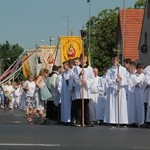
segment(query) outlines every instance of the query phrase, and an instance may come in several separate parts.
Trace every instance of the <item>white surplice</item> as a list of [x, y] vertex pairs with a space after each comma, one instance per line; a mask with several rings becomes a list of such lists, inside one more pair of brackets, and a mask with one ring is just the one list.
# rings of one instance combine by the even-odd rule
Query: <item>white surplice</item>
[[132, 96], [133, 100], [132, 113], [131, 112], [132, 117], [130, 119], [132, 120], [130, 120], [131, 122], [129, 123], [137, 123], [135, 124], [140, 125], [144, 123], [144, 108], [143, 93], [145, 88], [143, 82], [144, 84], [145, 76], [142, 72], [141, 74], [136, 73], [132, 75], [131, 75], [129, 79], [130, 84], [129, 85], [129, 91], [133, 92]]
[[[83, 97], [86, 99], [90, 99], [91, 97], [91, 93], [90, 89], [94, 82], [94, 75], [92, 67], [88, 66], [86, 67], [84, 67], [84, 75], [83, 79], [87, 82], [86, 83], [83, 89]], [[82, 99], [82, 76], [77, 75], [80, 74], [81, 70], [82, 72], [82, 68], [80, 67], [77, 68], [75, 68], [75, 70], [76, 76], [74, 76], [75, 84], [75, 89], [76, 99]]]
[[137, 117], [135, 117], [136, 115], [135, 104], [136, 106], [134, 99], [134, 88], [132, 87], [132, 83], [130, 79], [130, 77], [131, 79], [134, 74], [130, 74], [128, 80], [127, 96], [127, 102], [128, 114], [128, 118], [129, 124], [135, 123], [135, 119], [133, 119]]
[[105, 111], [105, 107], [107, 98], [106, 99], [107, 92], [107, 88], [108, 88], [106, 80], [106, 76], [104, 75], [101, 77], [100, 78], [98, 82], [98, 86], [99, 94], [97, 108], [97, 117], [96, 115], [97, 120], [104, 120]]
[[150, 65], [146, 67], [143, 72], [144, 72], [145, 78], [144, 83], [145, 87], [143, 95], [143, 102], [146, 103], [147, 103], [147, 109], [146, 122], [150, 122]]
[[97, 110], [98, 100], [99, 93], [98, 86], [98, 82], [100, 77], [98, 76], [96, 76], [94, 80], [94, 82], [92, 86], [91, 87], [91, 98], [89, 102], [89, 106], [90, 120], [93, 121], [97, 121], [96, 117], [98, 112]]

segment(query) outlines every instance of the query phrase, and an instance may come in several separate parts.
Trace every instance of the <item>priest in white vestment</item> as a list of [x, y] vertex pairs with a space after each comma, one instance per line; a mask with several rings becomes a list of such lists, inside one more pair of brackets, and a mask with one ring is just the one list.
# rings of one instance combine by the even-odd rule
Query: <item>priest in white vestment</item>
[[126, 93], [127, 79], [128, 73], [126, 69], [120, 65], [119, 66], [118, 60], [118, 56], [116, 55], [115, 54], [112, 58], [112, 67], [108, 69], [106, 76], [106, 78], [108, 86], [107, 96], [106, 109], [104, 120], [105, 123], [116, 124], [128, 124], [128, 120], [127, 105]]

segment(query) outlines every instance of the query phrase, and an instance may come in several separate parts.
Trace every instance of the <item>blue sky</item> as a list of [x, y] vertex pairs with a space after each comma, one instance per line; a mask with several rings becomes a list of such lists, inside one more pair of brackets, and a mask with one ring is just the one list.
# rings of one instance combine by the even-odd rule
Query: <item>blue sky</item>
[[[67, 17], [63, 17], [62, 13], [69, 17], [69, 30], [72, 30], [74, 35], [80, 35], [79, 31], [82, 27], [88, 21], [89, 15], [89, 5], [86, 0], [0, 0], [0, 43], [3, 44], [6, 40], [13, 44], [19, 43], [24, 49], [35, 48], [35, 44], [39, 45], [44, 44], [49, 44], [49, 37], [52, 37], [56, 40], [51, 43], [53, 44], [57, 43], [57, 37], [62, 36], [67, 34]], [[123, 4], [123, 0], [91, 0], [90, 5], [91, 3], [91, 16], [97, 16], [100, 11], [104, 9], [114, 8], [117, 6], [122, 8]], [[136, 0], [126, 0], [126, 7], [133, 6]], [[40, 41], [43, 40], [43, 42]]]

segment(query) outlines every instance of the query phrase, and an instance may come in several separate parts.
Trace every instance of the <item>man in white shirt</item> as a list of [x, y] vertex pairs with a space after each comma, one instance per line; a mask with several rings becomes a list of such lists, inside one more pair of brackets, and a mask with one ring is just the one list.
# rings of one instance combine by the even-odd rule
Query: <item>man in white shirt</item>
[[11, 81], [8, 81], [6, 85], [4, 87], [4, 91], [6, 98], [7, 103], [8, 101], [8, 105], [9, 109], [11, 109], [12, 111], [13, 107], [13, 103], [12, 98], [14, 90], [13, 85], [12, 87]]

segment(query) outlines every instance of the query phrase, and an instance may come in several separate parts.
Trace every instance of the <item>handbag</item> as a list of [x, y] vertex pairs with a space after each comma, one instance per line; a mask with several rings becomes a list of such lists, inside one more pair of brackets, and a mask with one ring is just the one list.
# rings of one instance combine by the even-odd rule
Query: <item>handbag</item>
[[45, 85], [41, 88], [40, 89], [40, 99], [43, 101], [52, 99], [52, 95], [47, 86]]

